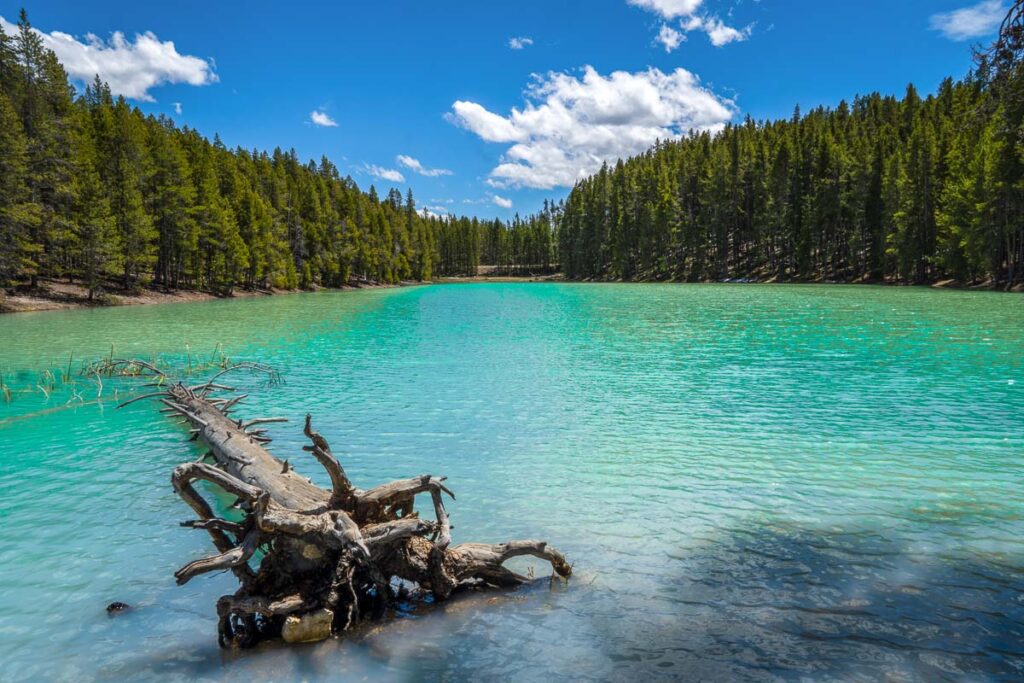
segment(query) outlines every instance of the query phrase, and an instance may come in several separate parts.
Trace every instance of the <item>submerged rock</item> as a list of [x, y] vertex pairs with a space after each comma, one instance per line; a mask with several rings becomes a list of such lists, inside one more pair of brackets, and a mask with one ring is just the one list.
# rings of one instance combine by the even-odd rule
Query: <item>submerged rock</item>
[[282, 628], [282, 638], [289, 643], [305, 643], [323, 641], [331, 635], [334, 612], [328, 609], [323, 608], [301, 615], [292, 615], [287, 617]]
[[112, 616], [129, 610], [131, 609], [130, 605], [122, 602], [115, 601], [109, 604], [106, 608], [107, 613]]

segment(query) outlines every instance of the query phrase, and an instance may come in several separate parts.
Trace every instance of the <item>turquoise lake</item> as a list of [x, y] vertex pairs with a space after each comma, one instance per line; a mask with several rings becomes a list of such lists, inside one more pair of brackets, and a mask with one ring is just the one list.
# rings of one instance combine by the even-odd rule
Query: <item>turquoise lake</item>
[[[0, 373], [16, 393], [0, 406], [0, 679], [5, 681], [602, 680], [1010, 681], [1024, 679], [1024, 298], [1009, 294], [859, 286], [659, 285], [530, 283], [447, 285], [0, 316]], [[566, 553], [577, 572], [567, 586], [541, 581], [514, 592], [474, 594], [376, 623], [320, 645], [224, 652], [217, 647], [215, 601], [236, 587], [231, 574], [205, 576], [177, 588], [172, 572], [212, 549], [205, 534], [178, 527], [192, 513], [170, 488], [170, 471], [202, 451], [148, 401], [114, 409], [135, 387], [132, 381], [106, 381], [102, 390], [86, 377], [49, 391], [45, 374], [108, 354], [157, 358], [180, 369], [209, 358], [219, 348], [234, 360], [257, 360], [277, 367], [285, 381], [276, 387], [242, 373], [231, 382], [251, 394], [237, 414], [289, 416], [290, 424], [271, 425], [272, 450], [324, 485], [327, 477], [302, 446], [301, 418], [309, 411], [358, 486], [424, 473], [445, 474], [459, 499], [451, 504], [454, 542], [544, 538]], [[104, 606], [117, 599], [135, 608], [111, 619]]]

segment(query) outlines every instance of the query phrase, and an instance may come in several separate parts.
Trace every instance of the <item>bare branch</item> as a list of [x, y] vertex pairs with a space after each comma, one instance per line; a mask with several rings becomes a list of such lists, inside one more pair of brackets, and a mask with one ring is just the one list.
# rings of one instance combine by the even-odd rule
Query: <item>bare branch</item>
[[356, 491], [337, 458], [333, 455], [327, 442], [318, 432], [312, 429], [311, 416], [307, 413], [305, 421], [304, 432], [314, 445], [302, 447], [307, 451], [312, 452], [317, 459], [327, 472], [332, 484], [331, 507], [351, 508]]
[[186, 583], [197, 575], [214, 571], [235, 568], [247, 562], [259, 546], [260, 532], [254, 529], [245, 536], [241, 545], [219, 554], [191, 562], [178, 570], [175, 574], [178, 585], [182, 585]]
[[180, 523], [180, 526], [195, 529], [216, 529], [234, 534], [240, 538], [244, 532], [244, 527], [240, 524], [217, 518], [203, 520], [189, 520]]
[[239, 425], [240, 430], [247, 430], [249, 427], [262, 424], [281, 423], [288, 422], [289, 418], [277, 417], [270, 418], [259, 418], [250, 420]]
[[118, 409], [139, 401], [150, 398], [164, 396], [166, 395], [166, 392], [155, 392], [135, 397], [120, 404], [116, 408]]

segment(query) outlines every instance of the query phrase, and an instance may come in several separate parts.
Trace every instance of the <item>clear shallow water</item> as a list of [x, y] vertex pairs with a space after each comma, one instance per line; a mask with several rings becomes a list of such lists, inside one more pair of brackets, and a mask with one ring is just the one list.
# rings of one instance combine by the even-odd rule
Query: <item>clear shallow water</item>
[[[509, 680], [1016, 680], [1024, 674], [1024, 300], [1014, 295], [863, 287], [497, 284], [440, 286], [0, 317], [0, 370], [12, 385], [33, 385], [41, 369], [110, 353], [184, 359], [186, 349], [207, 357], [219, 342], [232, 358], [260, 360], [281, 368], [287, 383], [273, 389], [241, 376], [251, 395], [242, 414], [290, 416], [293, 424], [273, 426], [273, 449], [324, 484], [325, 476], [301, 450], [300, 417], [310, 410], [359, 485], [425, 472], [447, 474], [459, 498], [451, 507], [456, 541], [545, 537], [576, 561], [577, 574], [568, 587], [536, 586], [513, 593], [474, 596], [323, 644], [229, 654], [216, 648], [214, 602], [234, 587], [230, 576], [202, 577], [179, 589], [171, 572], [211, 549], [204, 535], [177, 526], [190, 513], [169, 488], [170, 469], [200, 452], [149, 404], [114, 411], [110, 402], [66, 408], [68, 392], [21, 394], [0, 409], [0, 679], [9, 680], [458, 680], [490, 678]], [[138, 607], [110, 620], [103, 607], [115, 599]], [[79, 379], [79, 392], [89, 401], [97, 390]]]

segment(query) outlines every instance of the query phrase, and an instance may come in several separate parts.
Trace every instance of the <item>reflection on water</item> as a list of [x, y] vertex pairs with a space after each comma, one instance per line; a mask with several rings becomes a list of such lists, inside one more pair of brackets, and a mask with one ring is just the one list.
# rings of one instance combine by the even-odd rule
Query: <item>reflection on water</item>
[[[287, 383], [271, 389], [241, 377], [251, 395], [244, 414], [286, 414], [294, 423], [274, 427], [274, 450], [325, 484], [316, 464], [301, 452], [300, 417], [309, 409], [359, 485], [430, 471], [448, 475], [459, 497], [452, 507], [455, 541], [545, 537], [575, 560], [577, 573], [568, 586], [543, 581], [519, 591], [469, 594], [434, 608], [414, 611], [323, 644], [226, 654], [216, 647], [213, 602], [234, 584], [229, 576], [205, 577], [176, 588], [173, 569], [209, 550], [206, 538], [175, 525], [189, 513], [169, 489], [169, 470], [197, 452], [175, 427], [143, 403], [115, 412], [110, 403], [65, 406], [67, 395], [28, 394], [0, 407], [0, 657], [10, 680], [626, 680], [1017, 680], [1024, 677], [1024, 427], [1024, 307], [1019, 298], [993, 294], [854, 287], [465, 285], [0, 318], [0, 370], [27, 383], [44, 364], [107, 353], [163, 354], [174, 363], [222, 344], [232, 357], [263, 360], [282, 368]], [[102, 608], [117, 599], [136, 608], [111, 619]]]

